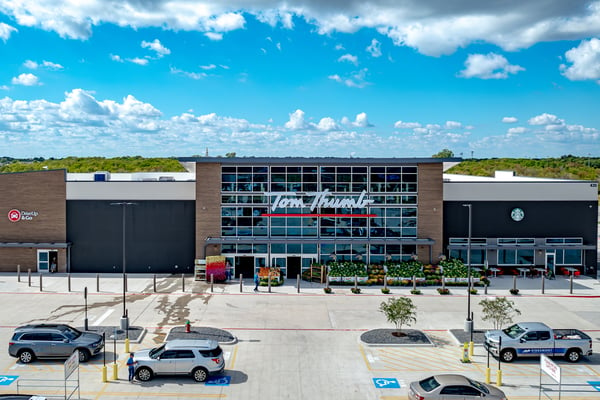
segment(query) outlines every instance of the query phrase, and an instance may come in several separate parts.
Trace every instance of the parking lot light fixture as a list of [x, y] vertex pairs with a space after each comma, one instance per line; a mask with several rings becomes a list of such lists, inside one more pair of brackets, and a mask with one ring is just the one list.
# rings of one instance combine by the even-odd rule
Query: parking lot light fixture
[[123, 312], [121, 320], [121, 328], [128, 332], [129, 324], [128, 313], [126, 307], [126, 241], [126, 210], [128, 206], [132, 206], [138, 204], [133, 202], [114, 202], [109, 204], [112, 206], [122, 206], [122, 263], [123, 285]]
[[465, 323], [465, 331], [472, 335], [473, 329], [473, 323], [471, 309], [471, 247], [472, 225], [472, 203], [466, 203], [461, 205], [468, 208], [468, 227], [467, 250], [467, 277], [468, 281], [467, 288], [467, 315]]

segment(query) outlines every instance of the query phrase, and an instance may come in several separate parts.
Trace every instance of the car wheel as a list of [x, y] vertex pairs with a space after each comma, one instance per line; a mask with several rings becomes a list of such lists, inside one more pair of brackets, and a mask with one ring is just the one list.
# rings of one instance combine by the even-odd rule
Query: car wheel
[[19, 352], [18, 357], [21, 362], [25, 364], [30, 363], [35, 359], [35, 355], [32, 351], [28, 350], [21, 350], [23, 351]]
[[203, 368], [195, 368], [192, 372], [192, 376], [195, 381], [198, 382], [203, 382], [207, 379], [208, 375], [208, 371]]
[[78, 349], [75, 351], [79, 351], [79, 362], [81, 363], [86, 362], [89, 360], [90, 356], [90, 354], [88, 350], [86, 349]]
[[581, 353], [576, 349], [569, 349], [565, 355], [565, 359], [570, 362], [574, 363], [579, 361], [581, 357]]
[[136, 372], [136, 376], [139, 381], [150, 381], [153, 377], [153, 373], [151, 369], [146, 367], [140, 367]]
[[505, 362], [509, 363], [515, 360], [516, 356], [515, 351], [511, 349], [506, 349], [508, 350], [503, 350], [500, 355], [501, 360]]

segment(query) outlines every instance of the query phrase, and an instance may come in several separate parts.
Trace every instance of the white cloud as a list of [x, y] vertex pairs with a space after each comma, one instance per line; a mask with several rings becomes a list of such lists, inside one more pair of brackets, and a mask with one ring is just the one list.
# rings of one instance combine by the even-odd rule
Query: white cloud
[[445, 126], [444, 124], [445, 129], [458, 129], [463, 127], [462, 123], [455, 121], [446, 121]]
[[223, 34], [214, 32], [206, 32], [204, 35], [208, 38], [213, 41], [219, 41], [223, 39]]
[[141, 47], [143, 48], [147, 48], [155, 52], [156, 52], [158, 58], [159, 57], [160, 58], [171, 53], [170, 49], [167, 48], [163, 46], [161, 42], [157, 39], [155, 39], [155, 40], [151, 42], [143, 41], [141, 43]]
[[137, 57], [136, 58], [128, 59], [128, 61], [130, 61], [132, 63], [143, 66], [147, 65], [149, 62], [149, 60], [145, 58], [141, 58]]
[[597, 147], [600, 140], [600, 130], [577, 124], [568, 124], [558, 117], [549, 114], [533, 117], [530, 121], [544, 124], [512, 128], [495, 136], [486, 130], [486, 138], [479, 139], [464, 122], [463, 127], [449, 130], [446, 123], [410, 122], [396, 121], [395, 128], [370, 129], [366, 113], [360, 113], [352, 121], [345, 116], [338, 125], [331, 117], [321, 118], [317, 124], [308, 122], [313, 119], [300, 110], [290, 114], [287, 122], [282, 125], [255, 123], [244, 119], [207, 112], [195, 114], [192, 109], [166, 119], [156, 107], [129, 95], [120, 100], [98, 100], [93, 92], [82, 89], [74, 89], [66, 93], [63, 101], [54, 103], [43, 99], [31, 100], [14, 100], [6, 96], [0, 99], [0, 140], [11, 148], [11, 156], [18, 157], [44, 156], [49, 157], [66, 157], [76, 148], [81, 156], [103, 155], [108, 156], [130, 155], [134, 152], [143, 156], [183, 156], [203, 153], [208, 146], [211, 155], [223, 155], [233, 149], [241, 156], [280, 156], [347, 157], [350, 153], [357, 157], [427, 157], [449, 147], [456, 154], [475, 152], [477, 157], [503, 157], [561, 156], [566, 153], [585, 155]]
[[323, 117], [319, 122], [317, 126], [317, 129], [321, 131], [331, 131], [338, 130], [339, 128], [334, 119], [329, 117]]
[[307, 125], [304, 120], [304, 116], [305, 114], [303, 110], [297, 109], [297, 110], [289, 115], [289, 120], [284, 124], [285, 128], [293, 130], [297, 130], [304, 129], [308, 126]]
[[113, 59], [113, 61], [122, 63], [125, 61], [118, 55], [111, 54], [109, 55], [111, 59], [112, 61]]
[[8, 90], [11, 88], [7, 87], [9, 86], [3, 85], [1, 87], [0, 85], [0, 90]]
[[7, 24], [0, 22], [0, 39], [1, 39], [5, 42], [8, 40], [13, 32], [17, 32], [17, 29]]
[[421, 126], [421, 124], [417, 122], [406, 122], [402, 121], [398, 120], [400, 121], [395, 122], [394, 127], [397, 129], [411, 129], [420, 128]]
[[486, 55], [480, 54], [470, 54], [465, 62], [465, 69], [459, 73], [459, 76], [467, 78], [496, 79], [506, 79], [509, 74], [515, 74], [525, 69], [520, 66], [509, 64], [506, 58], [500, 55], [494, 53], [490, 53]]
[[43, 68], [51, 70], [59, 70], [64, 68], [62, 65], [48, 61], [44, 61], [40, 64], [34, 61], [30, 60], [26, 60], [23, 65], [27, 68], [30, 69], [34, 69]]
[[375, 39], [372, 39], [371, 43], [368, 47], [367, 45], [366, 51], [370, 53], [372, 57], [376, 58], [381, 56], [382, 54], [381, 47], [381, 43]]
[[368, 115], [364, 112], [363, 112], [356, 115], [355, 120], [352, 124], [355, 126], [364, 128], [373, 126], [368, 120]]
[[37, 76], [33, 74], [29, 73], [23, 73], [16, 77], [13, 77], [11, 82], [14, 85], [32, 86], [39, 85], [39, 81]]
[[350, 87], [359, 88], [363, 88], [370, 84], [366, 81], [366, 77], [368, 70], [367, 68], [361, 69], [363, 70], [356, 71], [345, 77], [343, 77], [337, 74], [332, 75], [328, 76], [328, 79], [333, 80], [346, 86]]
[[181, 70], [171, 67], [170, 71], [172, 74], [185, 76], [192, 79], [197, 80], [205, 78], [208, 76], [205, 72], [189, 72]]
[[356, 65], [358, 64], [358, 57], [350, 54], [345, 54], [341, 56], [340, 56], [337, 61], [340, 62], [348, 62], [353, 64]]
[[503, 123], [514, 123], [518, 122], [518, 119], [515, 117], [503, 117], [502, 120]]
[[211, 64], [207, 65], [201, 65], [200, 68], [204, 70], [212, 70], [216, 68], [216, 65], [214, 64]]
[[[598, 21], [600, 17], [600, 5], [598, 1], [578, 0], [548, 2], [544, 0], [510, 0], [499, 2], [454, 2], [451, 7], [444, 1], [422, 1], [392, 2], [388, 0], [370, 0], [358, 2], [324, 2], [320, 0], [291, 0], [283, 3], [278, 0], [262, 0], [251, 4], [241, 0], [206, 0], [200, 3], [183, 0], [122, 1], [118, 0], [87, 0], [83, 2], [70, 2], [68, 7], [57, 7], [55, 0], [19, 1], [2, 0], [2, 12], [20, 25], [53, 31], [66, 38], [88, 39], [95, 27], [101, 24], [112, 24], [140, 29], [150, 27], [172, 30], [196, 31], [205, 33], [213, 40], [221, 40], [222, 33], [245, 28], [245, 18], [240, 10], [253, 15], [260, 21], [275, 27], [281, 24], [285, 30], [293, 28], [293, 18], [301, 18], [314, 26], [320, 34], [339, 32], [352, 33], [364, 28], [372, 28], [389, 37], [395, 45], [412, 47], [424, 54], [435, 56], [452, 53], [458, 48], [467, 46], [471, 43], [489, 43], [510, 51], [528, 47], [540, 42], [570, 40], [585, 40], [598, 35]], [[12, 29], [3, 24], [0, 30], [0, 38], [6, 40]]]
[[560, 124], [560, 125], [564, 124], [564, 120], [560, 119], [555, 115], [546, 113], [543, 113], [528, 120], [529, 125], [553, 125]]
[[581, 42], [578, 47], [571, 49], [565, 53], [565, 57], [571, 65], [569, 66], [562, 64], [560, 68], [564, 76], [571, 80], [597, 80], [600, 84], [600, 39], [596, 38], [589, 39], [591, 40]]

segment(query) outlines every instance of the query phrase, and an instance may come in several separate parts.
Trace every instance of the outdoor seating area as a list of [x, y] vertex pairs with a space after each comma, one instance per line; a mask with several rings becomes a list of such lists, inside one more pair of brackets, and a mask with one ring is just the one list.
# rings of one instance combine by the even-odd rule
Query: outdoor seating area
[[[529, 267], [509, 267], [497, 266], [488, 268], [488, 276], [493, 277], [497, 277], [505, 275], [510, 276], [517, 276], [520, 278], [540, 278], [543, 276], [549, 277], [548, 269], [543, 266]], [[581, 276], [581, 269], [577, 267], [556, 267], [556, 275], [563, 275], [567, 277], [571, 276]]]

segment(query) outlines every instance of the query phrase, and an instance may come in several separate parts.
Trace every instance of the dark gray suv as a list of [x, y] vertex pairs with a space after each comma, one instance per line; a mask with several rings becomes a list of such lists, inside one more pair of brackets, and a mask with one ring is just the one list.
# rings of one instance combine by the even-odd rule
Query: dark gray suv
[[33, 324], [16, 328], [12, 337], [9, 343], [9, 352], [10, 356], [17, 357], [23, 363], [29, 363], [38, 358], [68, 358], [75, 351], [79, 350], [79, 361], [84, 362], [101, 351], [104, 345], [102, 336], [95, 333], [83, 332], [64, 324]]

